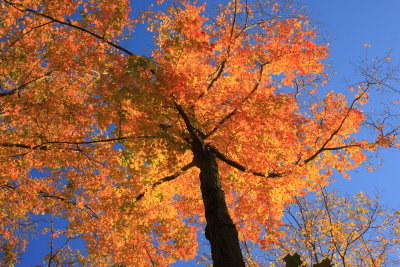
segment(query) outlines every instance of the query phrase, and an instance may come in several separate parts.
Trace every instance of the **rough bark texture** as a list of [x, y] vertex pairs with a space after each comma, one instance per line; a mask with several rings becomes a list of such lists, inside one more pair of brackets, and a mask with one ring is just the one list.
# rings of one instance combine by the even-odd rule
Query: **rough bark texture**
[[192, 149], [195, 156], [195, 163], [200, 170], [200, 176], [202, 196], [205, 209], [205, 214], [207, 225], [205, 230], [205, 234], [211, 245], [212, 258], [214, 267], [240, 267], [245, 266], [240, 247], [237, 230], [228, 212], [226, 203], [224, 193], [221, 187], [221, 182], [215, 155], [202, 145], [194, 145]]

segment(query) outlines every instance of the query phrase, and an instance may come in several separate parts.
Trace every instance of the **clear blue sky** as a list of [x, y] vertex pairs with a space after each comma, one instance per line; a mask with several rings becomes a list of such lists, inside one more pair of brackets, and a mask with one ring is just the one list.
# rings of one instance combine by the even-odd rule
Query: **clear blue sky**
[[[352, 64], [357, 63], [359, 59], [368, 53], [368, 57], [383, 57], [386, 53], [390, 53], [394, 64], [400, 62], [400, 51], [399, 47], [400, 39], [400, 0], [337, 0], [333, 1], [323, 0], [305, 0], [304, 2], [313, 18], [317, 23], [321, 23], [320, 30], [322, 34], [328, 38], [331, 44], [329, 61], [334, 72], [331, 83], [327, 87], [337, 90], [344, 87], [346, 80], [351, 80], [354, 73]], [[331, 186], [343, 192], [352, 193], [362, 191], [366, 193], [372, 193], [376, 188], [383, 190], [382, 199], [383, 203], [395, 208], [400, 206], [400, 199], [398, 195], [400, 188], [400, 155], [398, 151], [391, 150], [382, 152], [382, 160], [383, 166], [378, 168], [374, 173], [361, 168], [351, 173], [352, 180], [339, 179]], [[400, 106], [393, 106], [393, 110], [399, 114]], [[365, 43], [372, 44], [366, 52]], [[372, 158], [371, 162], [377, 162], [378, 158]], [[400, 99], [398, 94], [394, 100]]]
[[[354, 73], [352, 63], [356, 63], [367, 52], [363, 44], [367, 43], [373, 46], [367, 50], [370, 57], [383, 56], [390, 51], [393, 60], [398, 62], [400, 58], [400, 51], [399, 47], [400, 39], [400, 0], [304, 0], [303, 2], [314, 21], [318, 23], [322, 35], [330, 41], [330, 53], [329, 62], [334, 72], [331, 83], [327, 87], [337, 90], [345, 87], [345, 80], [351, 80]], [[395, 208], [400, 206], [398, 194], [400, 190], [400, 153], [395, 151], [387, 151], [382, 153], [384, 166], [373, 173], [361, 168], [351, 173], [352, 179], [348, 180], [338, 177], [337, 181], [332, 187], [344, 192], [352, 193], [362, 191], [370, 194], [377, 188], [383, 190], [382, 200], [385, 204]], [[34, 266], [42, 263], [43, 256], [48, 252], [48, 240], [42, 239], [31, 243], [22, 263], [17, 266]], [[142, 32], [138, 32], [136, 41], [127, 44], [131, 50], [140, 54], [144, 54], [143, 47], [150, 44], [151, 39], [143, 39]], [[136, 1], [137, 8], [151, 1]], [[189, 266], [188, 263], [180, 263], [173, 266]], [[399, 112], [400, 104], [398, 104], [397, 113]]]

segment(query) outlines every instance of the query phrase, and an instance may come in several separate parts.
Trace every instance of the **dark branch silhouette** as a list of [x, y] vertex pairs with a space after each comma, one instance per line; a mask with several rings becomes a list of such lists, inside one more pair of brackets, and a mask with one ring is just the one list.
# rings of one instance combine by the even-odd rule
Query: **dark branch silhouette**
[[[46, 193], [48, 192], [42, 191], [41, 190], [37, 192], [37, 194], [39, 197], [48, 198], [59, 200], [69, 205], [75, 206], [76, 208], [77, 204], [76, 202], [69, 199], [69, 198], [57, 195]], [[19, 188], [20, 187], [7, 183], [6, 184], [0, 185], [0, 189], [18, 190]], [[97, 214], [91, 209], [89, 205], [85, 204], [84, 207], [91, 213], [93, 218], [99, 218]]]
[[31, 80], [7, 92], [0, 92], [0, 97], [9, 96], [10, 96], [16, 93], [24, 88], [30, 84], [40, 80], [50, 75], [51, 73], [51, 71], [50, 71], [41, 76]]
[[44, 14], [38, 11], [34, 10], [30, 8], [21, 8], [16, 5], [18, 4], [13, 3], [10, 1], [4, 0], [4, 2], [24, 13], [26, 12], [34, 14], [48, 19], [54, 23], [56, 23], [74, 28], [78, 30], [88, 34], [94, 37], [123, 52], [129, 55], [134, 55], [134, 53], [119, 45], [108, 40], [104, 37], [98, 34], [78, 25], [72, 23], [68, 20], [66, 21], [62, 21], [58, 19], [51, 17], [50, 15]]
[[229, 165], [243, 172], [245, 172], [253, 174], [253, 175], [268, 178], [275, 178], [282, 177], [286, 175], [286, 173], [279, 173], [271, 172], [267, 174], [261, 172], [255, 171], [245, 167], [245, 166], [231, 159], [224, 155], [215, 148], [213, 147], [209, 147], [212, 152], [214, 153], [217, 158]]
[[[335, 130], [324, 143], [313, 155], [303, 161], [306, 164], [313, 160], [320, 154], [324, 151], [329, 150], [337, 150], [341, 147], [335, 148], [326, 148], [326, 147], [331, 140], [337, 135], [342, 128], [350, 113], [353, 109], [356, 102], [362, 98], [367, 92], [368, 88], [365, 90], [353, 100], [351, 104], [341, 122], [337, 128]], [[350, 146], [343, 146], [342, 148], [348, 147]]]
[[[228, 114], [222, 119], [218, 122], [216, 126], [207, 134], [206, 134], [204, 139], [208, 138], [210, 136], [216, 132], [221, 126], [233, 116], [234, 116], [237, 111], [238, 111], [238, 107], [235, 108], [235, 109]], [[269, 63], [264, 63], [266, 64], [262, 64], [260, 67], [259, 79], [254, 86], [254, 87], [244, 98], [242, 102], [243, 105], [258, 89], [261, 82], [262, 76], [264, 68], [265, 65]]]
[[[150, 188], [152, 189], [166, 182], [171, 181], [177, 178], [184, 172], [195, 166], [195, 163], [193, 162], [190, 163], [182, 167], [179, 171], [172, 175], [167, 176], [160, 179], [156, 182], [152, 184]], [[148, 191], [146, 191], [141, 193], [135, 197], [135, 201], [138, 201], [143, 198]]]

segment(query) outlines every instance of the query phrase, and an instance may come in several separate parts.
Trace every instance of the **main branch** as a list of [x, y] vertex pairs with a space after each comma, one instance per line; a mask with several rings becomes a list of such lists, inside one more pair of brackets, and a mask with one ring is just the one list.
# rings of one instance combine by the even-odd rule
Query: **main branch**
[[24, 13], [31, 13], [36, 15], [47, 19], [54, 23], [56, 23], [76, 29], [80, 31], [88, 34], [94, 37], [123, 52], [129, 55], [134, 55], [134, 53], [119, 45], [106, 39], [106, 38], [81, 26], [72, 23], [68, 20], [69, 21], [63, 21], [55, 18], [51, 16], [32, 9], [30, 8], [21, 8], [16, 5], [18, 4], [13, 3], [10, 1], [4, 0], [4, 2], [8, 4], [14, 8]]
[[250, 169], [239, 163], [229, 158], [223, 154], [214, 147], [210, 147], [210, 150], [215, 154], [217, 158], [229, 165], [243, 172], [245, 172], [253, 174], [253, 175], [268, 178], [275, 178], [282, 177], [286, 175], [285, 173], [279, 173], [271, 172], [267, 174]]

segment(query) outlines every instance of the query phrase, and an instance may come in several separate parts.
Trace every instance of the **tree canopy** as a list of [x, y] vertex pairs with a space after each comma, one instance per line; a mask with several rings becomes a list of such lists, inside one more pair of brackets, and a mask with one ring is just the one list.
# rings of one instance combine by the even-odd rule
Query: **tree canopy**
[[[328, 184], [328, 179], [335, 170], [344, 174], [366, 160], [365, 151], [380, 145], [391, 146], [394, 141], [392, 135], [380, 133], [372, 140], [364, 140], [355, 135], [366, 118], [362, 109], [371, 87], [382, 86], [382, 79], [372, 75], [355, 85], [354, 98], [348, 100], [339, 92], [318, 92], [326, 77], [323, 61], [328, 55], [328, 48], [316, 40], [317, 32], [295, 6], [283, 1], [232, 1], [217, 8], [215, 16], [206, 11], [206, 4], [189, 1], [171, 1], [170, 5], [157, 0], [157, 8], [144, 10], [136, 17], [131, 16], [130, 1], [54, 0], [2, 0], [0, 4], [0, 133], [0, 200], [2, 207], [0, 225], [3, 263], [14, 263], [27, 244], [23, 229], [38, 217], [55, 216], [69, 221], [67, 227], [56, 233], [71, 238], [83, 238], [89, 256], [80, 258], [82, 262], [104, 265], [113, 263], [138, 266], [157, 265], [164, 266], [177, 260], [194, 258], [197, 250], [196, 235], [206, 222], [205, 235], [210, 242], [215, 266], [243, 266], [238, 240], [252, 241], [264, 248], [278, 241], [281, 234], [278, 230], [285, 206], [298, 197]], [[150, 57], [135, 54], [120, 44], [132, 35], [139, 24], [144, 22], [153, 36], [155, 47]]]

